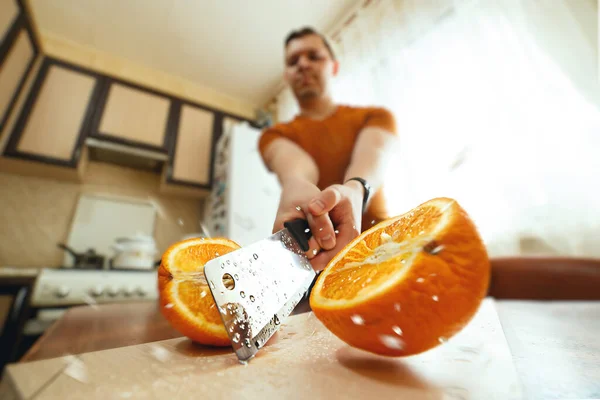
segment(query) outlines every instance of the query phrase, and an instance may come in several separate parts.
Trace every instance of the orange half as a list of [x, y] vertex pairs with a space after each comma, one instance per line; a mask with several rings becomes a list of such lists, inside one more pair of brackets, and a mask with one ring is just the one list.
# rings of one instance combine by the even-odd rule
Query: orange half
[[230, 346], [231, 344], [219, 313], [203, 273], [204, 265], [210, 260], [238, 249], [239, 245], [231, 240], [220, 238], [210, 239], [191, 239], [179, 242], [173, 245], [164, 253], [158, 272], [158, 280], [159, 300], [161, 312], [174, 328], [192, 340], [202, 344], [218, 346]]
[[393, 356], [405, 356], [419, 353], [435, 347], [461, 330], [474, 315], [487, 292], [490, 275], [490, 265], [486, 250], [473, 222], [455, 200], [447, 198], [437, 198], [424, 203], [405, 214], [384, 221], [364, 232], [350, 243], [331, 260], [319, 277], [311, 293], [310, 302], [313, 312], [330, 331], [350, 345], [378, 354]]

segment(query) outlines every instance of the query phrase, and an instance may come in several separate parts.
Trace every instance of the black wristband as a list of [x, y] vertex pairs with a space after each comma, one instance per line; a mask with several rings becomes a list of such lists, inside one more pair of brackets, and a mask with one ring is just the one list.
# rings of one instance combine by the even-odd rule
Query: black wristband
[[367, 181], [362, 178], [358, 177], [354, 177], [349, 179], [344, 183], [346, 183], [349, 181], [354, 180], [362, 184], [364, 191], [363, 201], [362, 208], [362, 213], [364, 214], [366, 210], [366, 206], [370, 197], [372, 192], [372, 188], [368, 183]]

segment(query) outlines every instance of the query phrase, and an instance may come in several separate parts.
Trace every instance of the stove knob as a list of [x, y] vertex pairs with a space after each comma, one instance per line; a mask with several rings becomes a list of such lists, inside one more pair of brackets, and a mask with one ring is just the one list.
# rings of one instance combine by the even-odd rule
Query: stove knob
[[68, 296], [70, 292], [70, 291], [69, 287], [62, 285], [56, 289], [54, 293], [56, 297], [63, 298]]
[[128, 297], [130, 297], [134, 292], [134, 288], [132, 287], [125, 287], [123, 290], [124, 295]]
[[118, 292], [117, 288], [115, 287], [109, 287], [107, 291], [107, 292], [110, 297], [114, 297], [117, 296]]
[[90, 295], [94, 297], [98, 297], [102, 295], [104, 291], [103, 287], [101, 285], [97, 285], [94, 287], [89, 291]]
[[143, 296], [142, 297], [147, 295], [147, 291], [142, 287], [137, 287], [136, 292], [139, 296]]

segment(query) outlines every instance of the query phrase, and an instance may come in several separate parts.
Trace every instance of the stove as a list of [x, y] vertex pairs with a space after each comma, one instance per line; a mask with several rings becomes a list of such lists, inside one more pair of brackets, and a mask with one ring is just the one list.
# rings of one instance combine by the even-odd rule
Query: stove
[[81, 270], [69, 268], [61, 269], [48, 269], [41, 270], [34, 284], [30, 305], [35, 308], [48, 308], [90, 304], [142, 301], [153, 301], [158, 298], [157, 281], [157, 270], [140, 271], [118, 270]]

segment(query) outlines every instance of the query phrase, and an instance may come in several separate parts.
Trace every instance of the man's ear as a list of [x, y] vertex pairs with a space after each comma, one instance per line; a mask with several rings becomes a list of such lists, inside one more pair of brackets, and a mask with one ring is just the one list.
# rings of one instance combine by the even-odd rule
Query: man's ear
[[339, 69], [339, 63], [336, 59], [336, 61], [334, 61], [333, 70], [333, 76], [337, 76]]

